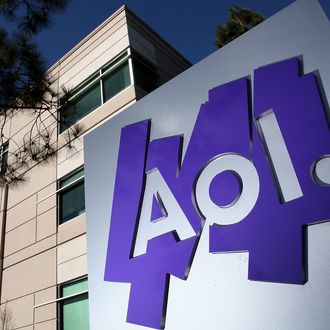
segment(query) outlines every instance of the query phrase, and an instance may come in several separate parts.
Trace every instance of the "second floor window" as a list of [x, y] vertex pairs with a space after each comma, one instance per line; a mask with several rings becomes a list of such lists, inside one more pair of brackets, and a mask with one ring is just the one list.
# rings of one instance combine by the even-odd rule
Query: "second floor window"
[[133, 82], [141, 87], [147, 94], [159, 86], [159, 78], [157, 72], [156, 66], [135, 52], [131, 53], [129, 49], [112, 60], [74, 89], [68, 103], [60, 109], [60, 123], [59, 132], [61, 133], [113, 97], [132, 84]]
[[108, 100], [126, 88], [131, 85], [131, 81], [129, 65], [129, 57], [128, 52], [126, 52], [119, 56], [103, 67], [97, 72], [77, 87], [72, 93], [72, 97], [70, 97], [68, 104], [60, 110], [60, 133], [61, 133], [87, 115]]

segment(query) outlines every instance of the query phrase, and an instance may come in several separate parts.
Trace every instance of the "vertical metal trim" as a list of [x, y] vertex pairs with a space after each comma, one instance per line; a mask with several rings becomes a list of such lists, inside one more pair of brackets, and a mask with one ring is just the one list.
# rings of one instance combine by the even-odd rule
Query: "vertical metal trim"
[[5, 241], [5, 234], [7, 215], [8, 195], [8, 185], [5, 185], [4, 189], [3, 187], [2, 205], [1, 212], [2, 210], [1, 223], [0, 246], [0, 301], [2, 301], [2, 288], [3, 268], [4, 253]]
[[134, 85], [135, 83], [133, 70], [132, 55], [130, 47], [129, 49], [128, 47], [127, 52], [129, 57], [128, 59], [129, 69], [130, 75], [131, 85]]
[[99, 70], [100, 76], [101, 77], [99, 81], [100, 87], [101, 105], [103, 105], [105, 101], [104, 100], [103, 84], [102, 69]]

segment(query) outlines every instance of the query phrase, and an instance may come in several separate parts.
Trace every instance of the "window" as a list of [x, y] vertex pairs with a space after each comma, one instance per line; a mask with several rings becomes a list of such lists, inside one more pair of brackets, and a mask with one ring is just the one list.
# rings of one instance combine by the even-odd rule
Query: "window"
[[130, 80], [129, 65], [127, 61], [126, 63], [125, 63], [114, 70], [105, 75], [103, 79], [103, 88], [104, 102], [108, 100], [130, 85]]
[[156, 67], [150, 62], [146, 60], [141, 56], [136, 53], [130, 55], [130, 50], [127, 50], [105, 65], [99, 70], [81, 84], [74, 89], [67, 105], [60, 108], [60, 123], [59, 132], [61, 133], [113, 97], [133, 83], [133, 75], [135, 83], [148, 93], [158, 87], [159, 80], [156, 71]]
[[87, 279], [83, 279], [76, 281], [72, 282], [59, 286], [59, 292], [60, 298], [66, 298], [60, 300], [59, 305], [60, 330], [71, 330], [75, 329], [84, 330], [88, 330], [89, 328], [88, 298], [88, 293], [86, 292], [88, 289], [88, 284]]
[[7, 142], [0, 147], [0, 173], [2, 174], [6, 171], [7, 165], [8, 155], [8, 151], [9, 143]]
[[157, 75], [155, 67], [148, 63], [140, 57], [138, 56], [134, 56], [133, 61], [133, 67], [135, 83], [140, 86], [143, 90], [149, 93], [158, 87], [159, 83], [158, 75]]
[[87, 115], [108, 100], [130, 85], [131, 81], [129, 65], [129, 55], [127, 50], [124, 53], [118, 56], [103, 67], [72, 91], [72, 96], [69, 100], [68, 105], [60, 109], [60, 133], [61, 133]]
[[75, 97], [63, 111], [60, 112], [61, 117], [60, 124], [60, 132], [62, 132], [77, 122], [82, 118], [94, 110], [101, 105], [100, 81], [97, 78], [96, 82], [94, 76], [94, 82], [92, 78], [84, 85], [90, 84], [88, 88], [84, 90]]
[[59, 225], [85, 212], [84, 182], [83, 169], [79, 169], [71, 174], [59, 180], [58, 187], [58, 205]]

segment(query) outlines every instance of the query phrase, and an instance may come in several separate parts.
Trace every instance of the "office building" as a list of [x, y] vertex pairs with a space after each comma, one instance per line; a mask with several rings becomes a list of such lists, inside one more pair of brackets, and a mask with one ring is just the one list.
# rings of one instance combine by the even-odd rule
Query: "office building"
[[[1, 273], [1, 302], [13, 319], [11, 329], [32, 330], [88, 330], [88, 286], [84, 188], [83, 136], [102, 123], [122, 111], [153, 90], [188, 68], [191, 64], [128, 9], [124, 5], [49, 69], [49, 74], [54, 78], [54, 87], [59, 90], [63, 87], [71, 91], [71, 106], [54, 113], [65, 119], [59, 126], [52, 116], [43, 118], [43, 124], [54, 129], [56, 133], [51, 143], [64, 145], [68, 127], [78, 123], [81, 129], [79, 137], [73, 141], [70, 149], [64, 146], [58, 153], [45, 164], [37, 165], [27, 171], [26, 181], [18, 187], [9, 186], [8, 190], [2, 188], [1, 220], [2, 224], [1, 243], [2, 268]], [[15, 151], [16, 146], [31, 129], [34, 120], [31, 114], [22, 111], [15, 114], [6, 127], [9, 144], [2, 147], [2, 162], [6, 162], [6, 155]]]

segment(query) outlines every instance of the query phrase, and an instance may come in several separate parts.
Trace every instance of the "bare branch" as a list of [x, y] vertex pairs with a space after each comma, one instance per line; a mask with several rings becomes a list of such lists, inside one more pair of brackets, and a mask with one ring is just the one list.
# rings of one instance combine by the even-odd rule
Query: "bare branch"
[[0, 330], [9, 330], [13, 329], [12, 314], [12, 312], [10, 308], [8, 307], [7, 302], [3, 304], [0, 309]]

